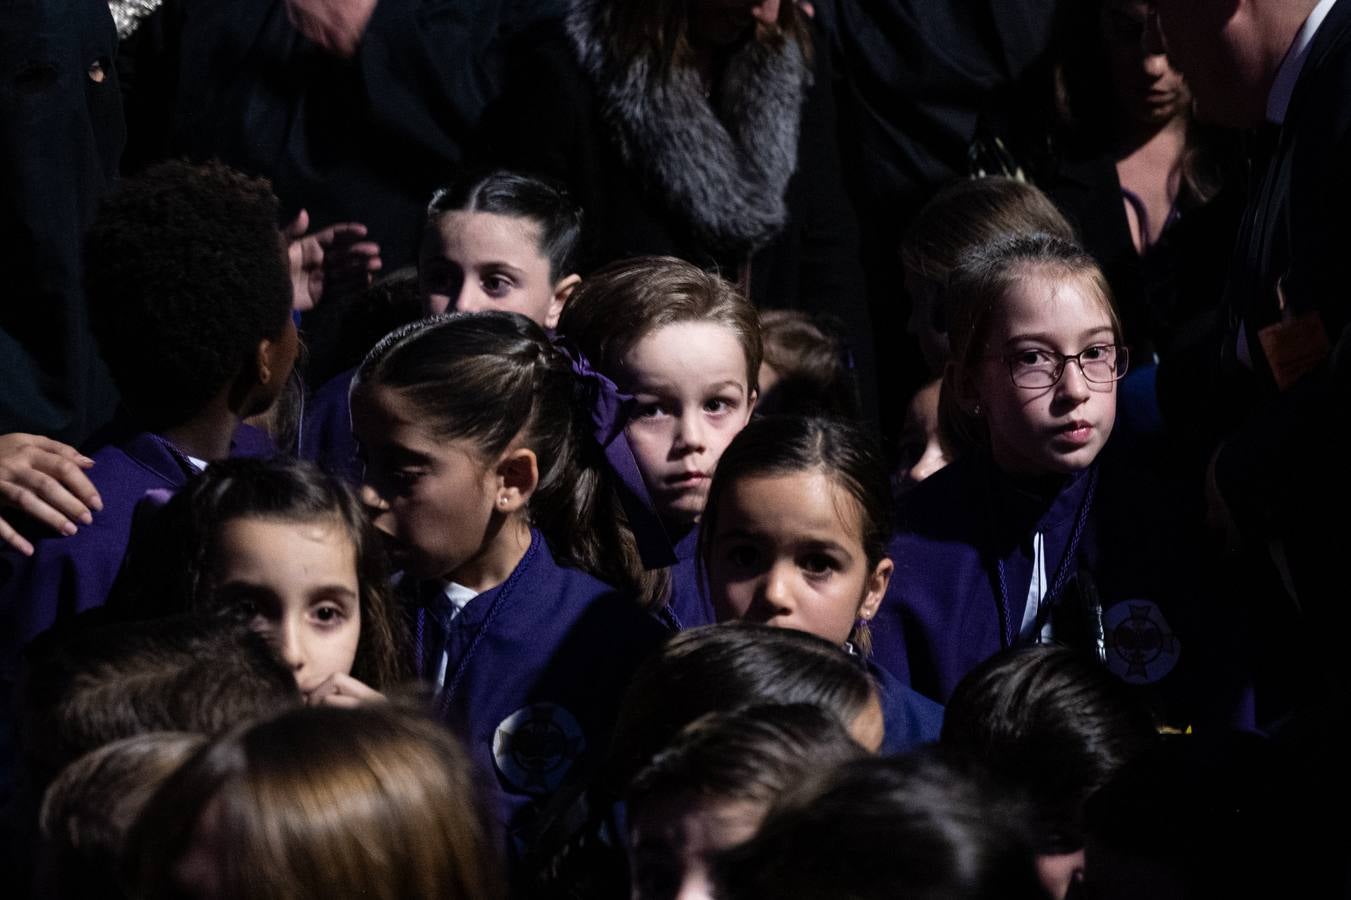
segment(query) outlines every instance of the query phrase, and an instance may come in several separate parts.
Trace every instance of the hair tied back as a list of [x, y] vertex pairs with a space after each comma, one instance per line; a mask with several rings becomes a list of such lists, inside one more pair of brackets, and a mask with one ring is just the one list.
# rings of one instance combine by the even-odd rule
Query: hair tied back
[[567, 338], [555, 335], [550, 338], [554, 345], [569, 361], [572, 371], [577, 378], [581, 401], [589, 413], [593, 438], [617, 479], [617, 490], [644, 567], [649, 570], [672, 566], [677, 561], [673, 547], [647, 488], [624, 430], [632, 411], [633, 397], [619, 389], [611, 379], [594, 369], [587, 357]]

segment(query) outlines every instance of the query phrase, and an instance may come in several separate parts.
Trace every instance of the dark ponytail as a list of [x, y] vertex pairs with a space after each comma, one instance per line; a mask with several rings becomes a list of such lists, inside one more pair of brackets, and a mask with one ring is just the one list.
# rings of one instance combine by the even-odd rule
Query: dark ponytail
[[586, 571], [648, 603], [659, 604], [666, 594], [665, 572], [644, 572], [633, 537], [626, 525], [607, 465], [591, 434], [590, 400], [567, 355], [553, 345], [542, 327], [523, 316], [501, 312], [485, 312], [428, 318], [391, 333], [372, 350], [358, 372], [353, 391], [375, 384], [393, 390], [416, 408], [429, 429], [440, 438], [471, 441], [485, 457], [496, 458], [516, 442], [536, 453], [540, 481], [527, 506], [530, 523], [542, 532], [559, 561]]

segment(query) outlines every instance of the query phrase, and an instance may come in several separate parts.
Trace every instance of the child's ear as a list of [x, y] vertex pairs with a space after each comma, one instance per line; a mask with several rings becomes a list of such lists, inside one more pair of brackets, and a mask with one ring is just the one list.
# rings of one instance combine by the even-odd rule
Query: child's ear
[[277, 341], [267, 338], [260, 340], [256, 349], [255, 360], [255, 378], [258, 384], [266, 387], [272, 384], [275, 379], [277, 371]]
[[581, 281], [581, 276], [574, 273], [563, 278], [554, 285], [552, 298], [547, 311], [544, 325], [550, 329], [556, 328], [559, 317], [571, 294]]
[[517, 448], [509, 451], [499, 460], [496, 469], [498, 483], [495, 510], [500, 513], [513, 513], [524, 507], [538, 485], [539, 477], [537, 458], [534, 452], [527, 448]]
[[869, 575], [865, 583], [865, 594], [858, 612], [858, 618], [869, 621], [875, 616], [885, 595], [894, 567], [892, 560], [884, 557], [877, 565]]
[[258, 384], [273, 391], [279, 391], [282, 383], [289, 379], [299, 351], [299, 340], [293, 321], [289, 317], [280, 335], [274, 338], [264, 338], [259, 341], [255, 355], [255, 378]]

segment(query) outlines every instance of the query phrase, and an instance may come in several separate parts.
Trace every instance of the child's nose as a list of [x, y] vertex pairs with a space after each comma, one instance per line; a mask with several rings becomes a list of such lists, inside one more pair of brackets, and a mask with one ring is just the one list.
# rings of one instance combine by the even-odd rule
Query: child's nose
[[494, 308], [494, 305], [484, 292], [472, 280], [466, 280], [455, 300], [454, 310], [457, 312], [468, 313], [483, 311]]
[[1086, 399], [1090, 393], [1089, 384], [1083, 372], [1082, 365], [1077, 358], [1070, 358], [1065, 361], [1065, 366], [1057, 386], [1059, 392], [1062, 396], [1074, 399]]
[[288, 618], [280, 624], [277, 634], [277, 648], [283, 662], [292, 670], [298, 682], [302, 680], [301, 675], [306, 663], [306, 656], [301, 638], [299, 625]]
[[677, 438], [680, 445], [685, 449], [696, 452], [706, 449], [706, 441], [705, 426], [700, 416], [696, 415], [683, 415], [679, 417]]
[[388, 508], [388, 504], [374, 487], [366, 483], [362, 483], [359, 493], [361, 502], [367, 507], [372, 510], [381, 511]]
[[786, 574], [781, 566], [775, 565], [768, 570], [763, 577], [760, 586], [760, 599], [767, 612], [777, 615], [791, 611], [791, 592]]

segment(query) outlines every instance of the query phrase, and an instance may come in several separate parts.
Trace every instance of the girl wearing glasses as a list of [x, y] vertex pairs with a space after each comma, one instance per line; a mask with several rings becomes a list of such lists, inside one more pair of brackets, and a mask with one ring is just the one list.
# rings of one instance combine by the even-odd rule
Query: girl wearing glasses
[[1181, 645], [1158, 604], [1159, 575], [1172, 591], [1180, 584], [1163, 559], [1169, 543], [1156, 509], [1144, 506], [1145, 491], [1133, 474], [1127, 486], [1097, 464], [1116, 419], [1117, 382], [1127, 371], [1128, 355], [1106, 281], [1091, 257], [1071, 242], [1041, 234], [999, 240], [966, 256], [949, 283], [951, 359], [944, 374], [939, 414], [945, 440], [960, 451], [958, 461], [916, 488], [903, 502], [899, 530], [888, 551], [896, 570], [873, 625], [875, 660], [921, 693], [945, 703], [959, 680], [980, 662], [1009, 646], [1055, 642], [1083, 648], [1129, 683], [1152, 686], [1173, 672]]

